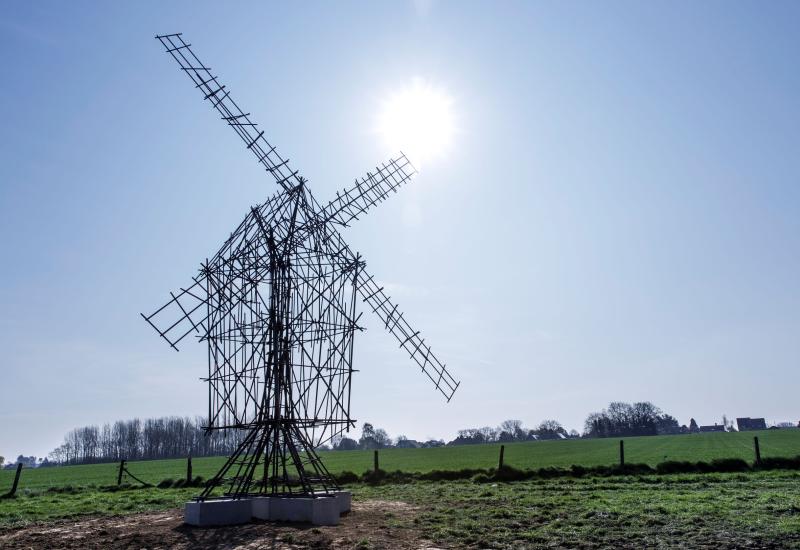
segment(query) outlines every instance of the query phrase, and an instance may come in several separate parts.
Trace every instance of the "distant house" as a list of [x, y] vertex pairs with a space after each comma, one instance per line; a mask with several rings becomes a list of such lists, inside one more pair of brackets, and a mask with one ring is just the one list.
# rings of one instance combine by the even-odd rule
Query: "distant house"
[[767, 429], [766, 423], [764, 418], [751, 418], [747, 417], [745, 418], [737, 418], [737, 426], [739, 431], [763, 430]]
[[701, 433], [714, 432], [722, 432], [726, 431], [724, 425], [720, 425], [716, 424], [715, 425], [703, 426], [699, 426], [699, 430]]

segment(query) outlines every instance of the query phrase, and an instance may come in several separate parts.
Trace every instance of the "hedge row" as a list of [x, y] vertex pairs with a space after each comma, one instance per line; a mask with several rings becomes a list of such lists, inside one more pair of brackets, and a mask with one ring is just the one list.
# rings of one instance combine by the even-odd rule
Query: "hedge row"
[[335, 477], [340, 484], [365, 483], [371, 484], [390, 483], [403, 483], [421, 480], [426, 481], [446, 481], [470, 479], [478, 483], [515, 481], [531, 479], [543, 479], [565, 477], [640, 475], [688, 473], [726, 473], [781, 469], [800, 470], [800, 456], [792, 458], [764, 458], [760, 464], [751, 465], [739, 458], [715, 459], [709, 462], [671, 461], [662, 462], [653, 467], [646, 464], [627, 464], [623, 465], [586, 467], [575, 465], [568, 468], [560, 468], [552, 467], [536, 469], [518, 469], [510, 466], [486, 469], [437, 470], [425, 473], [412, 473], [400, 471], [368, 470], [360, 476], [346, 470]]

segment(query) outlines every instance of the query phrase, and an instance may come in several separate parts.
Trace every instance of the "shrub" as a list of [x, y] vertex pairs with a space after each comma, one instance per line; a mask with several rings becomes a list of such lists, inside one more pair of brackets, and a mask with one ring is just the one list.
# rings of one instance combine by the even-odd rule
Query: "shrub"
[[517, 481], [532, 478], [534, 474], [531, 470], [525, 471], [509, 466], [503, 466], [495, 471], [494, 475], [494, 479], [502, 482]]
[[572, 470], [566, 470], [554, 467], [548, 467], [544, 468], [541, 468], [533, 472], [536, 476], [542, 478], [546, 479], [558, 477], [561, 477], [572, 474]]
[[698, 464], [686, 461], [671, 461], [660, 462], [656, 467], [657, 473], [662, 474], [687, 473], [692, 473], [698, 471], [697, 465]]
[[614, 468], [615, 473], [633, 475], [637, 475], [650, 474], [655, 472], [655, 470], [647, 464], [641, 463], [628, 463]]
[[492, 481], [494, 481], [485, 473], [480, 473], [473, 476], [472, 481], [475, 483], [488, 483]]
[[570, 472], [573, 477], [581, 477], [585, 476], [587, 472], [587, 468], [584, 467], [579, 465], [572, 465], [570, 468]]
[[762, 459], [761, 463], [756, 466], [756, 468], [768, 470], [777, 469], [800, 469], [800, 455], [793, 458], [787, 458], [775, 457]]
[[337, 482], [341, 484], [348, 484], [355, 483], [359, 481], [358, 475], [353, 472], [349, 471], [344, 471], [335, 476]]
[[369, 484], [378, 484], [385, 479], [387, 473], [383, 470], [380, 469], [376, 470], [368, 470], [363, 473], [361, 477], [362, 481]]
[[712, 471], [719, 472], [740, 472], [749, 471], [750, 467], [745, 460], [737, 458], [729, 458], [727, 459], [716, 459], [712, 460], [711, 465]]

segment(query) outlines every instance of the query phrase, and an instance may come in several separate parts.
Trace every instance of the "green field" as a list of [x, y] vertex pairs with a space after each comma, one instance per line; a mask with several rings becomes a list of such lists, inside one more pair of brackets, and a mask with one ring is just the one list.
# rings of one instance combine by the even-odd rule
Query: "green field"
[[[740, 458], [753, 462], [753, 435], [759, 436], [762, 457], [791, 457], [800, 455], [800, 429], [785, 429], [753, 432], [696, 434], [692, 435], [625, 438], [626, 463], [645, 463], [653, 466], [666, 460], [709, 461], [715, 458]], [[506, 444], [505, 463], [518, 468], [567, 467], [575, 464], [583, 466], [611, 465], [618, 461], [619, 439], [578, 439], [574, 440], [544, 441]], [[427, 449], [386, 449], [379, 452], [380, 467], [386, 471], [427, 472], [434, 470], [456, 470], [464, 468], [489, 468], [497, 465], [500, 445], [496, 444]], [[19, 490], [72, 486], [103, 486], [116, 484], [117, 464], [99, 464], [23, 470]], [[129, 470], [139, 478], [154, 484], [164, 479], [175, 479], [185, 477], [186, 459], [131, 462]], [[332, 472], [352, 471], [359, 474], [373, 467], [373, 451], [339, 451], [322, 453], [325, 463]], [[223, 457], [193, 459], [193, 474], [209, 479], [224, 462]], [[0, 472], [0, 493], [11, 487], [14, 471], [4, 470]]]
[[745, 474], [678, 475], [645, 477], [625, 476], [605, 478], [542, 480], [476, 486], [468, 481], [358, 487], [357, 498], [374, 498], [409, 502], [419, 508], [412, 518], [397, 518], [397, 523], [422, 532], [425, 537], [442, 546], [483, 548], [800, 548], [800, 475], [796, 472], [760, 472]]
[[[275, 540], [274, 547], [309, 548], [351, 547], [364, 549], [401, 547], [396, 544], [385, 544], [375, 538], [393, 536], [397, 540], [421, 537], [439, 547], [500, 548], [800, 548], [800, 473], [793, 471], [763, 471], [744, 474], [694, 474], [568, 478], [502, 483], [475, 483], [470, 481], [420, 482], [374, 486], [359, 483], [352, 486], [357, 521], [362, 525], [349, 546], [342, 545], [339, 527], [312, 529], [302, 525], [260, 525], [247, 530], [241, 526], [218, 530], [181, 528], [179, 516], [162, 531], [154, 531], [148, 522], [135, 523], [136, 532], [121, 540], [114, 520], [93, 529], [93, 547], [219, 547], [228, 535], [236, 538], [238, 547], [262, 547]], [[37, 522], [80, 519], [84, 516], [117, 515], [179, 508], [197, 489], [135, 489], [110, 492], [86, 488], [68, 493], [28, 491], [15, 499], [0, 500], [0, 547], [19, 548], [42, 547], [83, 547], [61, 534], [63, 527], [52, 529]], [[369, 502], [376, 502], [381, 513], [373, 513], [366, 524], [363, 519]], [[27, 527], [31, 530], [27, 538], [15, 539], [15, 528]], [[423, 548], [421, 543], [402, 548]], [[386, 507], [388, 501], [402, 506]]]
[[[553, 478], [504, 483], [477, 478], [454, 481], [424, 481], [396, 482], [375, 486], [364, 483], [350, 485], [356, 503], [363, 503], [362, 513], [356, 517], [358, 548], [393, 547], [378, 539], [389, 534], [410, 540], [421, 537], [442, 546], [486, 548], [548, 547], [619, 548], [660, 547], [800, 547], [800, 472], [788, 470], [735, 473], [620, 475]], [[113, 516], [178, 508], [200, 490], [196, 487], [175, 489], [143, 488], [135, 483], [116, 488], [117, 464], [102, 464], [24, 470], [16, 499], [0, 499], [0, 547], [16, 539], [15, 548], [35, 547], [45, 539], [57, 546], [68, 540], [55, 539], [43, 522], [79, 520], [75, 529], [84, 530], [86, 516]], [[717, 458], [740, 458], [753, 462], [753, 433], [719, 433], [625, 439], [626, 463], [646, 463], [652, 466], [667, 460], [708, 461]], [[524, 469], [553, 467], [614, 465], [618, 460], [619, 440], [570, 440], [506, 444], [506, 464]], [[480, 445], [430, 449], [388, 449], [379, 451], [381, 469], [424, 473], [434, 470], [485, 469], [497, 466], [499, 445]], [[249, 530], [221, 531], [216, 537], [228, 533], [255, 544], [271, 536], [300, 547], [332, 546], [339, 532], [293, 526], [260, 525]], [[174, 528], [155, 532], [145, 523], [134, 523], [137, 545], [196, 547], [198, 533], [181, 528], [178, 516]], [[758, 431], [763, 458], [800, 456], [800, 430]], [[134, 475], [152, 483], [186, 476], [186, 459], [132, 462], [129, 466]], [[372, 451], [323, 452], [323, 458], [333, 472], [363, 472], [373, 467]], [[209, 478], [217, 471], [224, 457], [194, 459], [193, 474]], [[119, 545], [117, 526], [111, 521], [98, 532], [98, 548]], [[11, 486], [14, 471], [1, 471], [0, 492]], [[394, 504], [393, 512], [369, 512], [376, 504], [381, 511], [387, 502]]]

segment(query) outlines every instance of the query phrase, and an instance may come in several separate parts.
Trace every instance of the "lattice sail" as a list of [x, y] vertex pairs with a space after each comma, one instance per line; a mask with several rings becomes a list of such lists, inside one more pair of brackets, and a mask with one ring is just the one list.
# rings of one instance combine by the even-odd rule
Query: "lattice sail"
[[346, 226], [379, 202], [386, 200], [390, 193], [396, 193], [399, 188], [409, 182], [416, 170], [403, 153], [398, 158], [392, 159], [376, 168], [375, 173], [369, 172], [360, 180], [356, 180], [354, 186], [337, 193], [336, 197], [323, 208], [321, 215], [324, 221]]

